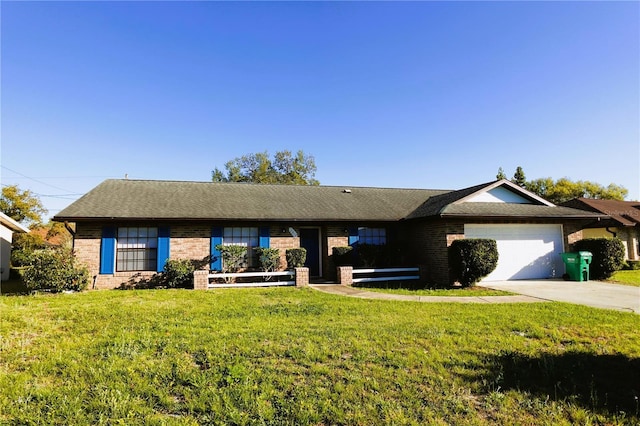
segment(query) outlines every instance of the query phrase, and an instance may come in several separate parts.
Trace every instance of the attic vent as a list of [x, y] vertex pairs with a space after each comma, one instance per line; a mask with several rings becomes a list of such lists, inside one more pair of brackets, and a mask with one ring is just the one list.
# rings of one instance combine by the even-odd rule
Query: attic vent
[[348, 194], [352, 192], [352, 190], [350, 189], [343, 189], [342, 191], [343, 193], [347, 193]]

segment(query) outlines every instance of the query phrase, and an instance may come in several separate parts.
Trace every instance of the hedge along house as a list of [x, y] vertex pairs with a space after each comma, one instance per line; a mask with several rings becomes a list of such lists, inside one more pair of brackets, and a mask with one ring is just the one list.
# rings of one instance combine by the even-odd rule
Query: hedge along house
[[221, 258], [215, 247], [220, 244], [238, 244], [248, 247], [247, 268], [257, 267], [254, 247], [280, 248], [283, 267], [286, 248], [305, 247], [311, 276], [332, 279], [336, 273], [331, 254], [334, 247], [363, 244], [392, 245], [403, 248], [400, 263], [412, 266], [423, 265], [428, 283], [449, 284], [447, 249], [452, 240], [468, 237], [484, 237], [497, 239], [500, 258], [498, 267], [488, 279], [515, 279], [560, 277], [565, 271], [559, 255], [566, 245], [580, 238], [580, 228], [604, 215], [554, 205], [505, 180], [480, 185], [458, 191], [436, 190], [319, 186], [267, 185], [236, 183], [106, 180], [55, 216], [54, 221], [75, 222], [74, 248], [77, 258], [88, 266], [94, 276], [96, 288], [114, 288], [136, 275], [151, 275], [162, 270], [167, 259], [202, 259], [211, 255], [211, 270], [222, 270]]

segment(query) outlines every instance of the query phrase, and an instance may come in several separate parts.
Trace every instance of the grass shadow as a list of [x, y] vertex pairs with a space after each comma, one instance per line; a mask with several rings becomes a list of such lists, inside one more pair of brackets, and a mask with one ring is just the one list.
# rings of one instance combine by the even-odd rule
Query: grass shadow
[[29, 290], [24, 283], [18, 270], [14, 268], [11, 268], [9, 278], [8, 280], [0, 282], [0, 295], [23, 295], [30, 294]]
[[491, 357], [487, 362], [489, 376], [483, 381], [492, 389], [486, 389], [487, 392], [497, 389], [525, 391], [537, 396], [557, 401], [571, 400], [587, 409], [604, 414], [613, 414], [623, 412], [636, 417], [640, 414], [640, 358], [632, 358], [618, 354], [597, 354], [573, 351], [560, 354], [542, 354], [538, 356], [530, 356], [510, 351]]

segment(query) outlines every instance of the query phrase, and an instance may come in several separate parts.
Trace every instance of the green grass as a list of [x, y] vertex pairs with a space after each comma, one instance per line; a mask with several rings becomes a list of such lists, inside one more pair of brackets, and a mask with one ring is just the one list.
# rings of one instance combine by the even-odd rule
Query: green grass
[[500, 296], [513, 295], [514, 293], [504, 291], [487, 289], [488, 288], [476, 287], [445, 289], [416, 289], [392, 287], [386, 288], [375, 287], [353, 286], [368, 291], [395, 294], [403, 295], [426, 296], [445, 296], [468, 297]]
[[58, 295], [0, 297], [0, 424], [118, 424], [185, 425], [208, 424], [346, 425], [499, 424], [639, 424], [638, 399], [640, 376], [640, 319], [638, 315], [558, 303], [492, 305], [400, 302], [354, 299], [327, 294], [308, 289], [276, 288], [271, 289], [103, 291]]
[[608, 280], [615, 283], [636, 286], [640, 287], [640, 270], [622, 270], [614, 273], [614, 275]]

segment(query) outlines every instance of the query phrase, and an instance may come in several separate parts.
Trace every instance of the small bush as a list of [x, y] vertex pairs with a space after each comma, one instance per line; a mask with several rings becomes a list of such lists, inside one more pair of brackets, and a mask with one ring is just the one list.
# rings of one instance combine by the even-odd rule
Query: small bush
[[353, 265], [353, 258], [352, 253], [354, 248], [350, 246], [341, 246], [337, 247], [332, 247], [332, 254], [335, 266], [346, 266]]
[[232, 273], [238, 272], [247, 261], [247, 247], [238, 245], [224, 245], [220, 244], [215, 247], [219, 252], [222, 258], [222, 271]]
[[489, 239], [461, 239], [453, 242], [449, 248], [449, 266], [452, 273], [452, 277], [455, 281], [459, 281], [463, 287], [473, 286], [484, 277], [491, 273], [497, 267], [498, 255], [497, 244], [495, 240]]
[[257, 247], [255, 250], [258, 257], [260, 268], [262, 271], [269, 272], [277, 271], [280, 265], [280, 258], [279, 249], [275, 248]]
[[43, 249], [32, 252], [28, 260], [27, 266], [23, 270], [23, 281], [28, 290], [49, 290], [54, 292], [69, 291], [80, 291], [86, 289], [90, 281], [90, 275], [88, 269], [84, 266], [78, 264], [71, 251], [59, 249]]
[[286, 257], [287, 267], [291, 269], [301, 267], [303, 267], [306, 261], [306, 248], [292, 248], [286, 250], [285, 255]]
[[577, 241], [573, 247], [574, 251], [588, 251], [592, 253], [592, 261], [589, 267], [589, 277], [596, 280], [607, 279], [611, 277], [613, 273], [623, 268], [625, 257], [625, 252], [624, 245], [620, 239], [614, 238], [590, 238]]
[[160, 281], [160, 285], [169, 288], [193, 288], [193, 273], [196, 269], [193, 261], [186, 259], [171, 259], [166, 261], [161, 275], [159, 281]]

